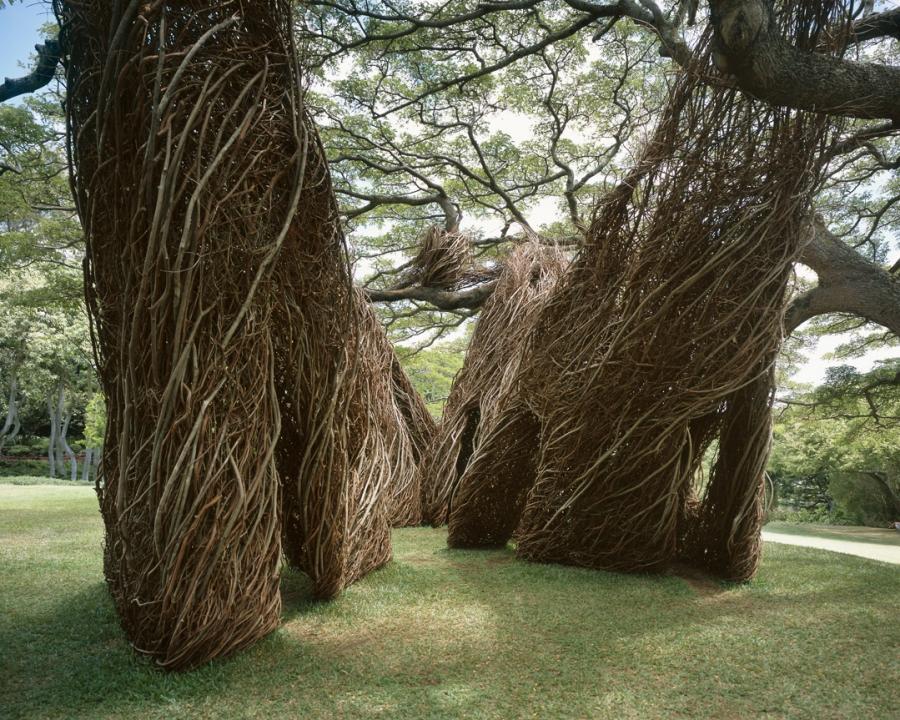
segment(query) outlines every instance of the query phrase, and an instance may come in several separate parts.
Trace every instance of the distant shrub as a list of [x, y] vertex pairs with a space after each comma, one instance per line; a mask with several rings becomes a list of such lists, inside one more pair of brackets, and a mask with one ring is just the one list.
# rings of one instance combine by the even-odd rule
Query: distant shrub
[[832, 511], [823, 506], [799, 509], [779, 508], [771, 510], [767, 515], [767, 522], [774, 521], [797, 523], [807, 523], [837, 525], [850, 525], [859, 524], [854, 518], [838, 508]]
[[835, 473], [829, 481], [829, 491], [839, 509], [858, 524], [879, 527], [897, 519], [894, 515], [896, 511], [894, 499], [883, 483], [868, 473], [852, 472]]
[[29, 445], [21, 444], [15, 444], [17, 445], [12, 445], [5, 448], [3, 454], [10, 456], [15, 456], [30, 455], [33, 451]]
[[0, 477], [35, 476], [41, 476], [46, 477], [49, 473], [49, 466], [47, 461], [22, 459], [18, 460], [0, 462]]

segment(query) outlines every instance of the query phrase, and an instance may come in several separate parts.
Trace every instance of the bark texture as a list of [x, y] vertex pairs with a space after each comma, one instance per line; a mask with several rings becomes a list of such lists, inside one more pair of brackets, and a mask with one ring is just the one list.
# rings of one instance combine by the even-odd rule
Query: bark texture
[[837, 312], [853, 314], [883, 326], [900, 337], [900, 279], [862, 256], [828, 230], [820, 218], [816, 218], [811, 229], [811, 238], [803, 247], [798, 260], [815, 271], [818, 277], [818, 285], [796, 297], [788, 308], [785, 319], [785, 329], [789, 334], [806, 321], [818, 315]]
[[[844, 116], [863, 118], [887, 118], [900, 123], [900, 68], [874, 63], [857, 63], [816, 50], [800, 49], [784, 39], [775, 24], [770, 4], [762, 0], [711, 0], [710, 5], [712, 22], [716, 40], [714, 59], [720, 70], [735, 77], [741, 89], [772, 104]], [[814, 7], [809, 19], [816, 17]]]

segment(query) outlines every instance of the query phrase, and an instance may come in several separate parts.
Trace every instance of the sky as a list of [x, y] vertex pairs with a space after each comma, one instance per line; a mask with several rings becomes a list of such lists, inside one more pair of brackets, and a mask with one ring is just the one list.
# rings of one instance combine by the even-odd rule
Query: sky
[[[39, 28], [53, 20], [50, 3], [45, 0], [20, 0], [12, 5], [0, 8], [0, 77], [19, 77], [27, 72], [20, 64], [30, 65], [29, 60], [34, 51], [34, 45], [44, 40]], [[828, 366], [845, 363], [827, 360], [824, 356], [842, 341], [838, 338], [829, 337], [820, 340], [818, 348], [808, 353], [809, 360], [793, 378], [800, 382], [817, 384], [823, 380]], [[896, 350], [885, 349], [849, 363], [864, 371], [871, 368], [875, 361], [897, 355]], [[533, 216], [536, 226], [545, 221], [542, 216], [551, 209], [547, 208], [536, 208]]]
[[53, 20], [50, 3], [43, 0], [18, 0], [13, 5], [0, 8], [0, 77], [20, 77], [25, 73], [19, 63], [29, 64], [30, 57], [34, 52], [34, 45], [44, 40], [39, 30], [44, 24]]

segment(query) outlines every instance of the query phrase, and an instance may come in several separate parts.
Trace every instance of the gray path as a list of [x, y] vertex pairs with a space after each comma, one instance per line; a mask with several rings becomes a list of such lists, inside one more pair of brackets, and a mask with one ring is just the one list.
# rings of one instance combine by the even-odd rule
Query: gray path
[[771, 531], [763, 530], [762, 535], [764, 541], [785, 544], [814, 548], [872, 559], [894, 564], [900, 564], [900, 547], [870, 543], [786, 534]]

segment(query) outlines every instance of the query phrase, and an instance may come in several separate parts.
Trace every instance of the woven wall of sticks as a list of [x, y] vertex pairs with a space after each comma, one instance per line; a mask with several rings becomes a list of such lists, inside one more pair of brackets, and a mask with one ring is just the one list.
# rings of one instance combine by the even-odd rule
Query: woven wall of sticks
[[[706, 33], [692, 68], [675, 81], [658, 125], [632, 172], [598, 206], [584, 249], [545, 302], [525, 344], [518, 376], [493, 432], [479, 443], [450, 501], [449, 544], [470, 547], [502, 544], [514, 535], [522, 558], [625, 571], [653, 571], [680, 557], [731, 579], [749, 579], [758, 565], [763, 473], [769, 449], [772, 366], [781, 341], [784, 295], [801, 238], [801, 224], [818, 180], [817, 157], [831, 129], [822, 117], [759, 104], [723, 83], [711, 69], [712, 34]], [[783, 4], [779, 17], [784, 35], [798, 47], [824, 49], [840, 34], [841, 4], [799, 0]], [[715, 439], [719, 447], [710, 478], [696, 483], [701, 460]]]
[[173, 670], [191, 667], [248, 645], [275, 627], [280, 619], [279, 572], [283, 555], [311, 576], [318, 596], [328, 597], [390, 558], [390, 522], [414, 520], [421, 513], [415, 459], [427, 439], [410, 434], [409, 419], [421, 412], [370, 307], [354, 289], [324, 153], [304, 109], [288, 0], [212, 2], [111, 3], [94, 0], [56, 0], [65, 55], [74, 195], [87, 236], [86, 289], [98, 366], [108, 405], [108, 428], [99, 496], [106, 532], [104, 572], [123, 625], [135, 647]]
[[434, 525], [445, 524], [458, 479], [476, 448], [493, 429], [499, 417], [500, 399], [509, 394], [508, 386], [515, 381], [523, 345], [539, 309], [565, 268], [566, 260], [562, 250], [535, 242], [527, 242], [517, 247], [504, 261], [495, 289], [483, 307], [467, 352], [464, 366], [455, 379], [446, 403], [438, 430], [422, 464], [422, 484], [424, 495], [424, 519]]

